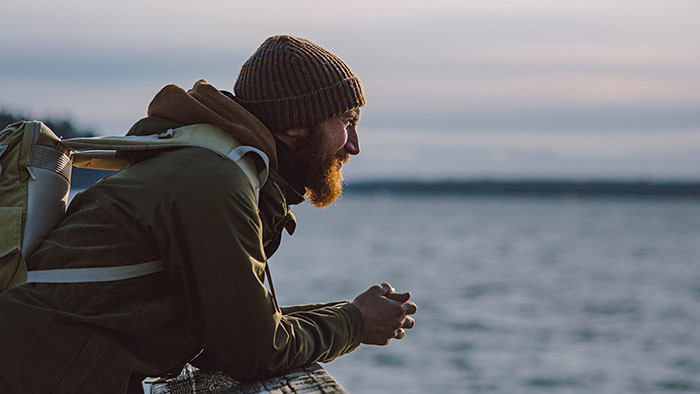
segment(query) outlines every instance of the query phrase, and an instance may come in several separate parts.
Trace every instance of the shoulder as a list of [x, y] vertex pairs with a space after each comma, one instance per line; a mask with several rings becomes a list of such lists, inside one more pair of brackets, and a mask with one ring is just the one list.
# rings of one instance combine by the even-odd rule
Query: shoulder
[[163, 160], [162, 165], [170, 166], [164, 186], [169, 192], [170, 198], [183, 202], [194, 200], [207, 204], [222, 200], [232, 200], [237, 201], [257, 211], [255, 193], [246, 175], [236, 163], [213, 152], [202, 148], [184, 148], [161, 155]]

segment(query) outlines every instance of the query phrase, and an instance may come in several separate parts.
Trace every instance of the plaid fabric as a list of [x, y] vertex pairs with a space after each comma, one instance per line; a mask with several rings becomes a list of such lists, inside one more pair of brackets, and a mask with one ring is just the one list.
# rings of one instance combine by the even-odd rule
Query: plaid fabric
[[153, 379], [145, 382], [150, 386], [150, 394], [179, 394], [224, 393], [258, 394], [260, 393], [287, 394], [348, 393], [343, 387], [318, 364], [315, 364], [295, 370], [284, 375], [250, 383], [244, 383], [236, 381], [221, 371], [204, 371], [187, 364], [179, 376], [172, 379]]

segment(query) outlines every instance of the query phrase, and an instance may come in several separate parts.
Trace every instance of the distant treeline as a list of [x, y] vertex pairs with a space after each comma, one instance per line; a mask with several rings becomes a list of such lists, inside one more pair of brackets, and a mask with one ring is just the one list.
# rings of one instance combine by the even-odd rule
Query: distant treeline
[[[93, 136], [94, 132], [92, 130], [80, 129], [76, 128], [68, 118], [54, 117], [48, 117], [44, 118], [36, 119], [44, 122], [58, 137], [69, 138], [83, 136]], [[1, 129], [12, 123], [22, 120], [35, 120], [35, 118], [26, 114], [20, 114], [12, 113], [3, 109], [0, 112], [0, 129]]]
[[656, 182], [615, 180], [598, 181], [548, 180], [472, 180], [450, 181], [418, 181], [378, 180], [349, 182], [344, 189], [349, 193], [363, 193], [401, 195], [491, 195], [514, 196], [601, 196], [700, 197], [700, 181], [691, 182], [661, 181]]

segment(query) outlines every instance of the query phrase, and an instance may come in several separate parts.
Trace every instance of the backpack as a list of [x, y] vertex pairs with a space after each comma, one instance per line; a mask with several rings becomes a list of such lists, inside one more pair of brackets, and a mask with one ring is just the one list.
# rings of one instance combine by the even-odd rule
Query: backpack
[[0, 132], [0, 292], [23, 283], [69, 283], [120, 280], [136, 277], [164, 270], [165, 266], [160, 260], [125, 266], [63, 269], [27, 271], [25, 260], [61, 219], [65, 211], [69, 193], [72, 166], [95, 169], [118, 170], [131, 163], [118, 155], [117, 151], [137, 151], [187, 147], [199, 147], [207, 149], [231, 160], [244, 171], [258, 199], [260, 188], [265, 184], [269, 169], [269, 160], [265, 153], [256, 148], [242, 145], [230, 134], [215, 126], [208, 124], [195, 124], [168, 130], [162, 133], [144, 136], [116, 136], [73, 138], [61, 140], [41, 121], [21, 121], [9, 125]]

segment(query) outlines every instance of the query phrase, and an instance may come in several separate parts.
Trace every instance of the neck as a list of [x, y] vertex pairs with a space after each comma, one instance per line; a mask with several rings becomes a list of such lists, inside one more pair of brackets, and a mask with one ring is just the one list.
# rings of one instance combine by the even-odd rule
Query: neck
[[278, 164], [278, 173], [286, 181], [301, 195], [305, 195], [305, 189], [302, 174], [293, 149], [287, 144], [281, 136], [275, 135]]

